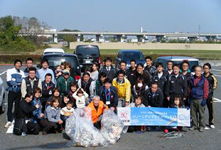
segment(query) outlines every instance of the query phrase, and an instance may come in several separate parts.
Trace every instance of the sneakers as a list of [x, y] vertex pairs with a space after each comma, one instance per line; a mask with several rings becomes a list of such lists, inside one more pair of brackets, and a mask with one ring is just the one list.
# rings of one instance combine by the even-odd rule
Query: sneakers
[[7, 128], [10, 126], [11, 126], [12, 122], [8, 121], [5, 125], [4, 127]]
[[42, 132], [42, 135], [47, 135], [47, 132]]
[[215, 126], [214, 125], [210, 125], [210, 128], [215, 129]]
[[26, 136], [27, 134], [24, 132], [22, 132], [22, 136]]

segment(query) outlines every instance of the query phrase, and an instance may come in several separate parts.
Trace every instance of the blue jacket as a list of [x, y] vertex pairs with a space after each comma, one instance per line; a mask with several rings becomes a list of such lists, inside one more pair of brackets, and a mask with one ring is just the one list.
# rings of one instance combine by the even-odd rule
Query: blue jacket
[[42, 112], [42, 108], [41, 99], [39, 98], [40, 99], [33, 98], [35, 99], [31, 102], [32, 106], [34, 106], [38, 104], [40, 107], [39, 108], [34, 110], [33, 113], [33, 119], [32, 117], [31, 122], [37, 123], [37, 120], [41, 119], [40, 115]]
[[6, 90], [8, 91], [12, 91], [17, 93], [21, 92], [21, 86], [22, 78], [26, 77], [25, 76], [23, 71], [22, 70], [18, 70], [14, 68], [10, 69], [8, 69], [7, 72], [7, 84], [8, 86]]
[[204, 87], [205, 77], [202, 76], [200, 80], [195, 86], [194, 82], [195, 78], [194, 75], [192, 78], [191, 76], [190, 83], [191, 90], [190, 94], [191, 98], [196, 99], [203, 99], [204, 91]]
[[61, 108], [60, 107], [56, 108], [49, 106], [48, 106], [45, 111], [44, 116], [44, 118], [48, 119], [48, 121], [56, 123], [58, 122], [59, 119], [60, 121], [60, 112]]

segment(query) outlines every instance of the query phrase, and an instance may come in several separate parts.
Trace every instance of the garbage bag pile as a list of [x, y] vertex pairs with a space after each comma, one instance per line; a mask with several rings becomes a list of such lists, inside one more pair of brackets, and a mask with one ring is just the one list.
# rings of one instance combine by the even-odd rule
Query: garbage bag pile
[[79, 146], [86, 147], [93, 146], [91, 147], [100, 146], [105, 146], [105, 147], [109, 144], [115, 144], [117, 140], [119, 140], [121, 134], [123, 129], [123, 124], [122, 122], [114, 112], [110, 110], [105, 111], [102, 118], [101, 123], [102, 127], [100, 132], [97, 128], [95, 128], [91, 119], [91, 113], [87, 111], [84, 109], [76, 109], [72, 115], [66, 120], [66, 125], [65, 130], [66, 134], [70, 137], [71, 141], [68, 144], [68, 146]]
[[123, 130], [124, 126], [123, 122], [120, 119], [113, 111], [109, 110], [108, 110], [104, 112], [101, 122], [101, 133], [105, 139], [106, 139], [109, 144], [115, 144], [120, 138], [120, 136]]

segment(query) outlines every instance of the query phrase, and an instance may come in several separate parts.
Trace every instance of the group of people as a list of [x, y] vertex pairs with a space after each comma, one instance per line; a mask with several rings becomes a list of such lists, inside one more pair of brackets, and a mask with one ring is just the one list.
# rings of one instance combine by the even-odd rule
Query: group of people
[[[8, 128], [14, 120], [14, 134], [25, 136], [27, 134], [38, 134], [41, 130], [43, 135], [53, 132], [62, 132], [65, 127], [65, 121], [73, 113], [74, 109], [83, 109], [86, 111], [90, 110], [92, 120], [96, 128], [101, 129], [101, 123], [102, 115], [105, 110], [109, 109], [117, 113], [117, 107], [153, 107], [176, 108], [188, 108], [191, 112], [192, 126], [190, 130], [198, 129], [202, 132], [207, 128], [215, 128], [214, 122], [213, 93], [217, 86], [217, 80], [211, 72], [211, 66], [208, 62], [202, 66], [195, 66], [195, 74], [191, 73], [188, 61], [183, 61], [181, 65], [175, 64], [171, 61], [167, 61], [167, 70], [164, 69], [163, 63], [158, 63], [154, 67], [151, 56], [146, 56], [146, 64], [138, 63], [134, 60], [130, 60], [130, 66], [128, 69], [125, 61], [120, 61], [120, 68], [115, 68], [112, 64], [112, 60], [109, 56], [104, 60], [101, 69], [99, 64], [95, 63], [91, 66], [91, 70], [86, 70], [80, 79], [71, 76], [71, 64], [67, 62], [62, 63], [56, 67], [54, 71], [49, 68], [49, 63], [46, 59], [41, 61], [41, 69], [37, 70], [34, 66], [33, 58], [26, 59], [26, 68], [23, 72], [21, 69], [22, 64], [21, 60], [15, 60], [14, 64], [14, 68], [7, 70], [7, 84], [8, 98], [7, 121], [5, 128]], [[207, 127], [204, 114], [206, 104], [209, 112], [209, 126]], [[131, 128], [134, 131], [146, 131], [146, 126]], [[12, 114], [13, 103], [15, 103], [14, 107], [15, 111]]]

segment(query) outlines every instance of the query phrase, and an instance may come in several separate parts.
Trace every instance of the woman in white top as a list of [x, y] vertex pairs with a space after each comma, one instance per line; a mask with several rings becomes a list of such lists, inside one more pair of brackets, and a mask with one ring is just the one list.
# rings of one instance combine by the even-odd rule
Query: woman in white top
[[76, 101], [76, 107], [79, 108], [84, 108], [85, 106], [88, 102], [88, 95], [82, 88], [78, 88], [78, 90], [72, 95], [73, 97]]
[[96, 81], [98, 79], [99, 71], [98, 71], [99, 69], [99, 65], [96, 63], [94, 63], [91, 67], [90, 77], [94, 80], [92, 81]]

